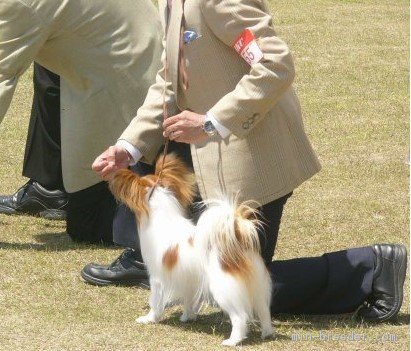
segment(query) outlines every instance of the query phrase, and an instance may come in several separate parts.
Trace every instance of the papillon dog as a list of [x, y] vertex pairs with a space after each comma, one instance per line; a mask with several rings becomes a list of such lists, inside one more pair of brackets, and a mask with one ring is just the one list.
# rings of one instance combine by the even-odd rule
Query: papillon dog
[[[175, 154], [168, 154], [162, 164], [160, 157], [154, 174], [142, 177], [126, 169], [117, 171], [109, 183], [111, 191], [118, 200], [126, 204], [136, 215], [142, 257], [148, 269], [151, 292], [149, 313], [137, 319], [138, 323], [155, 323], [160, 321], [166, 306], [178, 302], [183, 304], [183, 313], [179, 320], [183, 322], [194, 321], [202, 303], [211, 297], [229, 317], [232, 325], [231, 335], [222, 345], [235, 346], [247, 337], [248, 322], [257, 318], [260, 322], [263, 339], [273, 335], [270, 311], [272, 285], [270, 276], [259, 253], [259, 243], [257, 228], [259, 224], [255, 210], [245, 203], [237, 205], [236, 201], [223, 198], [207, 201], [196, 226], [186, 215], [186, 210], [192, 203], [196, 193], [195, 176]], [[157, 183], [161, 171], [161, 178]]]

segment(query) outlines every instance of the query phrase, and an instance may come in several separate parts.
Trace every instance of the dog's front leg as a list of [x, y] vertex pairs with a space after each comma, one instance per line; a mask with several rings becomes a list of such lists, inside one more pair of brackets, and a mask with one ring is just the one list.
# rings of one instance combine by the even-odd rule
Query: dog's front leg
[[151, 290], [150, 301], [150, 310], [148, 314], [140, 317], [136, 319], [137, 322], [143, 324], [156, 323], [160, 321], [164, 311], [165, 307], [164, 296], [164, 292], [162, 284], [160, 282], [150, 278], [150, 286]]

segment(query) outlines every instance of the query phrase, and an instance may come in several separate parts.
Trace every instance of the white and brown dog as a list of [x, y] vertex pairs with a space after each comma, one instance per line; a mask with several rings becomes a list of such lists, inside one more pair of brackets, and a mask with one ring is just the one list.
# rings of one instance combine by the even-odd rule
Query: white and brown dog
[[166, 156], [159, 185], [151, 192], [156, 183], [160, 173], [161, 161], [157, 162], [155, 174], [142, 177], [128, 170], [119, 170], [110, 182], [111, 190], [117, 199], [125, 203], [135, 214], [137, 218], [140, 244], [143, 258], [149, 272], [151, 292], [149, 313], [136, 320], [141, 323], [154, 323], [159, 322], [167, 305], [179, 301], [185, 306], [180, 320], [184, 322], [195, 319], [201, 303], [206, 296], [211, 296], [223, 311], [228, 314], [232, 324], [232, 331], [229, 339], [223, 341], [224, 345], [236, 345], [247, 337], [248, 322], [257, 316], [261, 325], [263, 339], [273, 334], [270, 312], [271, 288], [271, 279], [259, 252], [259, 243], [257, 229], [256, 211], [246, 204], [237, 205], [235, 201], [224, 199], [206, 201], [207, 208], [201, 215], [196, 226], [186, 216], [186, 208], [192, 203], [195, 192], [195, 178], [181, 160], [172, 154]]

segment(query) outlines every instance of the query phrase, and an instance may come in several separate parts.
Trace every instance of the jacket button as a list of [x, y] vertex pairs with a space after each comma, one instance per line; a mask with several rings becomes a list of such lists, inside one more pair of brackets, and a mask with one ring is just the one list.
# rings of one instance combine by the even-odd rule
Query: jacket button
[[242, 125], [243, 129], [249, 129], [250, 127], [250, 123], [248, 122], [244, 122]]

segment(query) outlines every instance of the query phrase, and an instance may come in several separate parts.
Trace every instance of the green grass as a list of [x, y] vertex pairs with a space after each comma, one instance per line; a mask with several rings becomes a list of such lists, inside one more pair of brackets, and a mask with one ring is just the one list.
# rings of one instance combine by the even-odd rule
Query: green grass
[[[323, 165], [323, 171], [297, 190], [286, 208], [276, 254], [278, 259], [317, 255], [329, 251], [381, 242], [401, 242], [408, 245], [409, 215], [408, 187], [409, 131], [409, 72], [408, 1], [331, 1], [275, 0], [270, 2], [277, 31], [293, 50], [297, 70], [296, 85], [303, 108], [306, 128]], [[221, 341], [229, 334], [230, 325], [218, 310], [207, 308], [196, 323], [184, 325], [178, 322], [178, 307], [168, 312], [164, 323], [153, 326], [139, 326], [133, 319], [147, 311], [148, 292], [132, 287], [97, 288], [83, 283], [78, 273], [87, 262], [110, 262], [121, 251], [117, 249], [73, 244], [66, 236], [64, 222], [50, 222], [36, 218], [0, 216], [0, 318], [0, 350], [219, 350]], [[397, 322], [377, 325], [356, 324], [349, 315], [308, 317], [300, 316], [275, 316], [274, 321], [278, 334], [276, 341], [260, 342], [257, 330], [253, 331], [250, 341], [241, 348], [248, 350], [406, 350], [409, 342], [409, 285], [407, 281], [403, 306]], [[1, 126], [0, 193], [11, 193], [25, 181], [20, 175], [32, 94], [31, 71], [22, 78], [7, 117]], [[306, 338], [318, 336], [321, 331], [334, 335], [349, 335], [353, 332], [368, 339], [360, 341], [292, 341], [293, 333]]]

